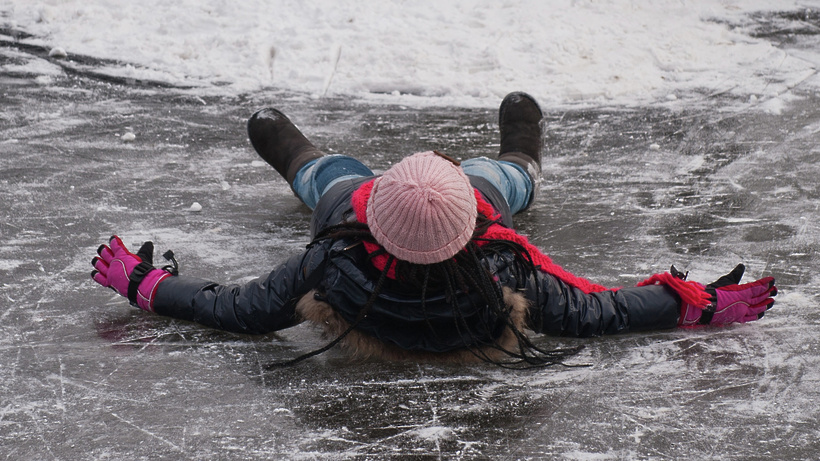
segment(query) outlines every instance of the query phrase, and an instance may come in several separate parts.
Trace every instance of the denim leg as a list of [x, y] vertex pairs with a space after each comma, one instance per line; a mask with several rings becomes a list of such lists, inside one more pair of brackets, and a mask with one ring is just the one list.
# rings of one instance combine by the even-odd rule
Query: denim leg
[[335, 184], [341, 180], [373, 175], [372, 171], [358, 160], [344, 155], [335, 154], [323, 156], [306, 164], [297, 172], [292, 186], [295, 193], [309, 208], [314, 209], [322, 195]]
[[495, 186], [506, 200], [513, 215], [527, 206], [533, 190], [532, 180], [525, 170], [519, 166], [510, 162], [494, 160], [484, 157], [480, 157], [462, 161], [461, 166], [465, 174], [482, 177]]

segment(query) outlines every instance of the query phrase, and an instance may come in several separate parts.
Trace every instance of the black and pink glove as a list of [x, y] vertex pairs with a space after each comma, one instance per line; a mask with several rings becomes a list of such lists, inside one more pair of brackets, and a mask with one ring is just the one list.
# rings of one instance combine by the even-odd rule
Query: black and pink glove
[[174, 266], [167, 266], [162, 269], [158, 269], [153, 266], [153, 242], [145, 242], [136, 255], [130, 252], [119, 237], [113, 235], [109, 241], [109, 245], [101, 245], [97, 251], [98, 255], [92, 259], [92, 264], [95, 269], [91, 274], [93, 280], [105, 287], [111, 288], [119, 294], [128, 298], [131, 304], [144, 310], [154, 312], [153, 303], [158, 285], [166, 278], [177, 274], [177, 265], [172, 252], [166, 253], [165, 257], [173, 262]]
[[[739, 284], [745, 270], [745, 265], [739, 264], [728, 274], [721, 277], [716, 281], [704, 287], [710, 298], [711, 303], [707, 307], [702, 308], [683, 302], [681, 308], [681, 314], [679, 326], [689, 328], [705, 325], [722, 325], [732, 323], [744, 323], [760, 319], [774, 303], [773, 297], [777, 295], [777, 290], [774, 277], [767, 277], [745, 284]], [[676, 271], [673, 266], [672, 274], [680, 278], [686, 277]]]

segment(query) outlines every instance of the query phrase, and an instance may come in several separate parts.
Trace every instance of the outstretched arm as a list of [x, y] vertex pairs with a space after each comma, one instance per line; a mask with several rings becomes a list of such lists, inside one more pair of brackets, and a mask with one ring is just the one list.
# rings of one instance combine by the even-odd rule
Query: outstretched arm
[[531, 311], [531, 325], [534, 330], [548, 334], [572, 336], [595, 336], [633, 331], [712, 325], [720, 325], [753, 321], [763, 317], [765, 311], [772, 307], [777, 291], [774, 278], [766, 277], [749, 283], [739, 284], [745, 268], [741, 264], [728, 274], [705, 286], [696, 282], [686, 281], [686, 275], [672, 268], [671, 272], [655, 275], [635, 287], [589, 293], [569, 285], [555, 277], [539, 272], [535, 277], [539, 289], [537, 295], [533, 286], [528, 287], [530, 299], [536, 300]]
[[547, 274], [538, 273], [539, 291], [537, 299], [531, 309], [531, 326], [535, 331], [552, 335], [586, 337], [656, 329], [668, 329], [677, 326], [680, 313], [680, 299], [672, 290], [660, 285], [620, 289], [616, 291], [605, 291], [587, 294]]
[[[144, 278], [136, 283], [137, 307], [171, 317], [193, 321], [210, 327], [238, 333], [263, 334], [293, 326], [300, 322], [295, 313], [295, 305], [299, 298], [310, 290], [316, 282], [315, 271], [321, 271], [327, 250], [321, 245], [315, 245], [303, 253], [292, 257], [269, 274], [242, 285], [223, 285], [196, 278], [181, 276], [171, 276], [165, 271], [151, 267]], [[110, 288], [127, 297], [129, 286], [133, 284], [134, 267], [143, 262], [152, 262], [143, 254], [134, 255], [127, 250], [119, 238], [113, 237], [108, 246], [102, 246], [93, 262], [95, 269], [91, 276], [99, 283]]]

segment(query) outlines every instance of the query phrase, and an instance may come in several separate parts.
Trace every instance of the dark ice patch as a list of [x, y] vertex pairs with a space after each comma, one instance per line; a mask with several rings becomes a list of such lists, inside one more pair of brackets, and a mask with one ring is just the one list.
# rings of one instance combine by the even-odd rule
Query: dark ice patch
[[766, 242], [786, 239], [795, 236], [796, 232], [794, 228], [790, 226], [782, 224], [772, 224], [768, 225], [764, 225], [754, 226], [746, 230], [744, 234], [743, 239], [748, 242]]

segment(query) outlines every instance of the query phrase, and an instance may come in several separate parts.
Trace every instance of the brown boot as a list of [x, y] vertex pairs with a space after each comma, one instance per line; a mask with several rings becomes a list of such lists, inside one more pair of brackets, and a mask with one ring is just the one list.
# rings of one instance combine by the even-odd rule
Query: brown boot
[[299, 169], [309, 162], [325, 155], [311, 143], [289, 119], [281, 111], [271, 108], [266, 108], [258, 111], [252, 115], [247, 124], [250, 141], [258, 154], [280, 174], [293, 188], [293, 182]]
[[524, 169], [530, 176], [533, 186], [533, 191], [529, 201], [527, 207], [533, 202], [541, 180], [541, 165], [542, 133], [541, 122], [543, 118], [543, 113], [533, 97], [523, 92], [514, 92], [507, 95], [502, 102], [499, 109], [500, 148], [498, 159], [516, 164]]

